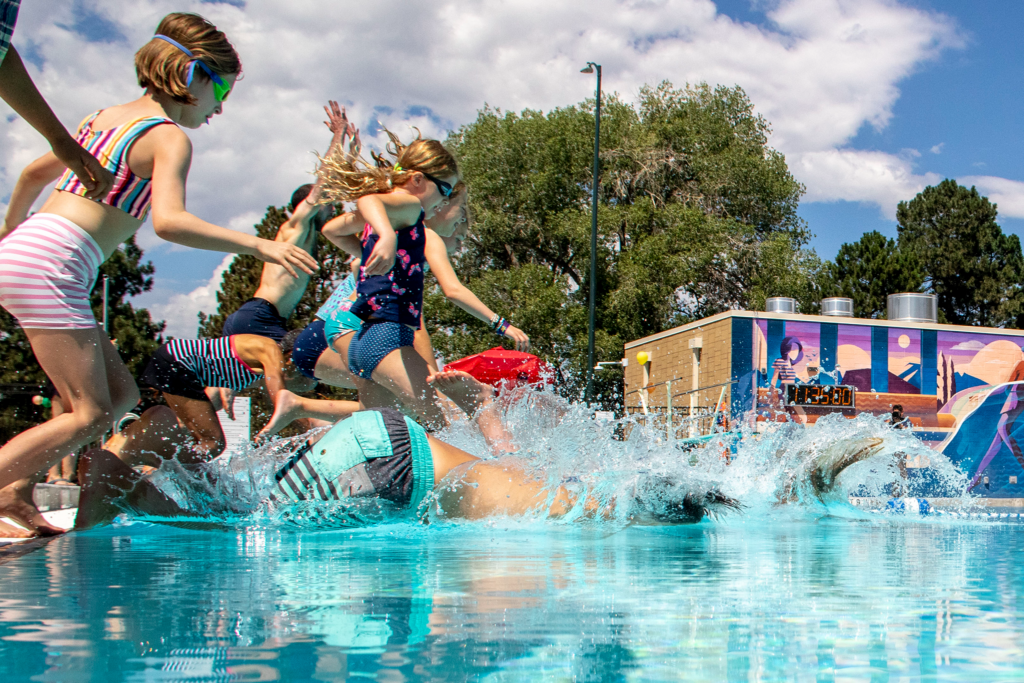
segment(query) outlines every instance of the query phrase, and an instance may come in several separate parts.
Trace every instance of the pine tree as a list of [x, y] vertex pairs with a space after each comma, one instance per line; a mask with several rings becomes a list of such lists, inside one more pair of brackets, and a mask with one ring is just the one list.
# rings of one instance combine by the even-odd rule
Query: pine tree
[[885, 318], [887, 310], [887, 296], [894, 293], [919, 291], [926, 279], [915, 252], [904, 252], [895, 242], [875, 230], [864, 234], [858, 242], [842, 244], [834, 261], [828, 268], [831, 281], [823, 293], [832, 296], [842, 296], [852, 298], [854, 302], [854, 316], [860, 318]]
[[925, 290], [937, 295], [940, 314], [950, 324], [1019, 327], [1024, 323], [1024, 255], [1017, 235], [1004, 235], [996, 220], [998, 208], [974, 188], [968, 189], [947, 178], [935, 187], [928, 187], [908, 202], [900, 202], [897, 211], [900, 250], [916, 254], [926, 278]]

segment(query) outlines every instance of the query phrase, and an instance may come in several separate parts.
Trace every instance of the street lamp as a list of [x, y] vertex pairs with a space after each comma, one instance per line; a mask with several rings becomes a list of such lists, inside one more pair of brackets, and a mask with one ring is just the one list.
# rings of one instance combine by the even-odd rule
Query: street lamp
[[581, 69], [581, 73], [591, 74], [596, 70], [597, 78], [596, 95], [592, 198], [591, 262], [590, 266], [588, 362], [586, 396], [586, 400], [589, 407], [593, 397], [593, 382], [595, 363], [595, 316], [597, 230], [598, 200], [599, 166], [599, 146], [601, 99], [601, 83], [602, 69], [601, 65], [591, 62], [587, 62], [587, 66]]

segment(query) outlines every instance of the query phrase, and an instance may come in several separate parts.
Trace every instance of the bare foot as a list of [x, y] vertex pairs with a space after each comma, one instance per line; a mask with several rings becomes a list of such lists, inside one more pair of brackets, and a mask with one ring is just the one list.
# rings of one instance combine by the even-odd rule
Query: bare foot
[[256, 438], [263, 438], [276, 434], [302, 415], [302, 405], [300, 397], [288, 390], [283, 389], [278, 392], [275, 404], [275, 410], [269, 422], [258, 434]]
[[8, 517], [30, 531], [32, 536], [51, 536], [63, 534], [65, 530], [49, 523], [37, 508], [33, 500], [32, 495], [35, 482], [29, 479], [22, 479], [0, 490], [0, 516]]
[[455, 403], [471, 418], [477, 410], [491, 400], [494, 395], [494, 388], [481, 382], [468, 373], [458, 370], [435, 373], [429, 376], [427, 380], [433, 387]]
[[31, 538], [35, 536], [33, 532], [18, 526], [0, 521], [0, 537], [7, 538]]

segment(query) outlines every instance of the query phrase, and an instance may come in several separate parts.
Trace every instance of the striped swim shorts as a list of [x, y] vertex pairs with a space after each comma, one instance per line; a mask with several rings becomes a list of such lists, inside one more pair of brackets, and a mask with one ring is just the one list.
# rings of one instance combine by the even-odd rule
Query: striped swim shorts
[[96, 327], [97, 323], [89, 302], [89, 295], [105, 257], [92, 236], [74, 223], [58, 215], [37, 213], [20, 225], [0, 243], [0, 305], [16, 318], [23, 328], [52, 329], [87, 329]]

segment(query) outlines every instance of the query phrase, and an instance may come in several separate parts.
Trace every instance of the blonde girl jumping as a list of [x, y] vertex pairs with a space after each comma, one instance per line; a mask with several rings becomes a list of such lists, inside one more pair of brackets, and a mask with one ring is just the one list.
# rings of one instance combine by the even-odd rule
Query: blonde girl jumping
[[388, 390], [428, 426], [438, 428], [445, 424], [444, 416], [436, 404], [434, 390], [425, 380], [432, 373], [428, 364], [414, 348], [414, 334], [421, 326], [426, 237], [425, 219], [430, 218], [452, 196], [459, 179], [455, 159], [438, 141], [419, 138], [404, 146], [391, 133], [389, 151], [395, 158], [394, 166], [377, 155], [374, 167], [338, 150], [319, 166], [323, 201], [340, 202], [353, 201], [366, 224], [352, 222], [344, 233], [361, 235], [362, 249], [356, 299], [349, 311], [364, 322], [348, 343], [347, 360], [361, 393], [374, 383]]
[[[101, 160], [116, 180], [110, 193], [96, 201], [87, 198], [85, 185], [51, 153], [31, 163], [21, 175], [12, 196], [0, 238], [0, 303], [24, 328], [39, 363], [71, 410], [18, 435], [0, 449], [0, 488], [47, 467], [65, 454], [101, 437], [116, 417], [134, 407], [140, 395], [134, 381], [106, 334], [98, 328], [88, 301], [100, 264], [140, 228], [151, 208], [155, 232], [164, 239], [200, 249], [248, 254], [284, 267], [295, 276], [297, 269], [313, 273], [317, 261], [296, 245], [265, 240], [207, 223], [185, 210], [185, 187], [193, 149], [184, 129], [196, 129], [224, 110], [224, 102], [241, 71], [241, 61], [225, 34], [197, 14], [173, 13], [162, 19], [154, 37], [135, 54], [138, 81], [146, 93], [135, 101], [101, 110], [84, 120], [78, 132], [78, 141]], [[57, 185], [39, 212], [26, 220], [29, 210], [44, 187], [59, 178]]]

